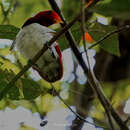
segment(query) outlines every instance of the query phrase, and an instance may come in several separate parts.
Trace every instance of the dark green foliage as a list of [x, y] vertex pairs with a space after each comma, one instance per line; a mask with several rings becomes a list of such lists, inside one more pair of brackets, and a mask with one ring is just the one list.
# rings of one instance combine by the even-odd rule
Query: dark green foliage
[[[101, 44], [99, 44], [101, 48], [102, 48], [106, 51], [117, 56], [120, 56], [119, 45], [118, 36], [117, 32], [116, 34], [114, 34], [109, 37], [101, 42], [99, 43]], [[99, 31], [97, 31], [93, 32], [95, 31], [90, 32], [91, 35], [95, 41], [97, 41], [102, 38], [107, 34], [115, 30], [116, 28], [116, 26], [104, 25], [97, 23], [90, 29], [97, 30]]]
[[7, 39], [14, 40], [16, 36], [20, 29], [12, 25], [0, 25], [0, 38], [3, 39]]
[[92, 10], [100, 14], [107, 16], [111, 16], [114, 17], [112, 16], [119, 18], [127, 19], [130, 18], [130, 1], [128, 0], [104, 0], [103, 2], [99, 2], [102, 4], [97, 4]]
[[24, 98], [24, 99], [29, 100], [34, 99], [40, 95], [41, 94], [40, 85], [36, 82], [30, 79], [21, 79], [22, 83]]

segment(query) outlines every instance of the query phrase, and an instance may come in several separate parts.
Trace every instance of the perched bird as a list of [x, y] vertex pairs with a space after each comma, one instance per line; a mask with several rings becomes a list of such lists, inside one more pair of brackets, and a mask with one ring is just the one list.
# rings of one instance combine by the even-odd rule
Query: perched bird
[[[46, 11], [44, 11], [40, 12], [33, 17], [29, 18], [23, 25], [16, 37], [15, 44], [15, 45], [17, 49], [21, 54], [23, 56], [27, 58], [28, 59], [32, 59], [36, 54], [53, 36], [55, 31], [51, 29], [48, 28], [48, 25], [49, 26], [56, 23], [61, 23], [62, 21], [58, 14], [54, 11], [48, 10]], [[39, 59], [36, 63], [36, 64], [31, 67], [36, 70], [40, 75], [42, 78], [49, 82], [54, 82], [60, 79], [61, 79], [62, 75], [63, 75], [63, 71], [62, 54], [58, 44], [57, 41], [51, 45], [48, 49]]]

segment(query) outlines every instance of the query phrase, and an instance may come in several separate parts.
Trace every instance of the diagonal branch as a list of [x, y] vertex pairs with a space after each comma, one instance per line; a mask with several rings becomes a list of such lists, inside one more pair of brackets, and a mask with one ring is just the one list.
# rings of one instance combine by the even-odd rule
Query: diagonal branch
[[[81, 5], [81, 13], [82, 11], [81, 20], [81, 29], [83, 37], [83, 43], [84, 49], [88, 63], [89, 68], [88, 68], [90, 75], [91, 73], [92, 69], [91, 71], [91, 65], [90, 64], [88, 51], [86, 49], [86, 45], [85, 34], [86, 30], [85, 25], [85, 9], [84, 8], [85, 0], [82, 0]], [[109, 109], [106, 108], [106, 112], [108, 119], [110, 125], [112, 130], [114, 130], [114, 126], [113, 125], [111, 114], [109, 110]]]
[[31, 59], [31, 61], [29, 60], [27, 65], [25, 65], [23, 69], [10, 81], [7, 85], [0, 93], [0, 100], [2, 99], [13, 86], [13, 84], [27, 71], [34, 63], [35, 65], [35, 63], [43, 54], [48, 48], [50, 46], [63, 34], [70, 28], [71, 28], [72, 25], [77, 21], [78, 21], [78, 20], [80, 16], [80, 14], [78, 15], [67, 25], [53, 37], [49, 42], [45, 44], [41, 50], [34, 56], [35, 57]]
[[[97, 125], [88, 121], [81, 116], [72, 109], [64, 100], [56, 90], [53, 84], [52, 83], [50, 84], [52, 88], [54, 91], [54, 93], [64, 104], [75, 116], [78, 116], [76, 117], [80, 120], [83, 120], [84, 122], [92, 125], [98, 128], [102, 128], [106, 130], [110, 130], [110, 129], [100, 126]], [[111, 128], [111, 130], [112, 130], [112, 129]]]
[[[124, 130], [128, 130], [128, 127], [127, 126], [115, 110], [114, 110], [109, 101], [106, 97], [99, 82], [96, 77], [94, 73], [92, 71], [91, 73], [89, 72], [87, 67], [77, 47], [76, 46], [75, 41], [74, 41], [72, 36], [70, 32], [68, 31], [67, 30], [66, 38], [68, 39], [70, 46], [76, 57], [79, 63], [84, 71], [84, 72], [87, 76], [88, 81], [92, 88], [96, 93], [101, 103], [105, 109], [105, 110], [108, 109], [109, 109], [109, 110], [111, 113], [116, 122], [120, 127], [120, 128]], [[62, 24], [63, 28], [66, 24], [66, 23], [63, 17], [61, 12], [56, 3], [55, 0], [49, 0], [50, 3], [53, 9], [59, 14], [62, 19], [64, 23]], [[90, 6], [89, 7], [89, 8], [93, 6], [99, 1], [101, 0], [94, 0]], [[80, 16], [81, 18], [81, 13]]]
[[[76, 42], [72, 35], [71, 31], [69, 29], [65, 34], [66, 37], [72, 50], [75, 55], [77, 59], [77, 60], [81, 60], [79, 62], [82, 67], [83, 69], [84, 67], [84, 72], [87, 73], [88, 69], [87, 71], [87, 67], [83, 59], [82, 55], [76, 45]], [[54, 10], [58, 13], [61, 18], [63, 22], [61, 25], [63, 28], [67, 23], [62, 13], [58, 7], [55, 1], [56, 0], [48, 0], [50, 4], [53, 9]], [[95, 97], [95, 94], [91, 87], [90, 86], [88, 82], [87, 87], [88, 85], [87, 89], [92, 93], [86, 96], [94, 95], [92, 96]], [[83, 109], [88, 109], [88, 110], [90, 109], [90, 105], [92, 101], [93, 100], [87, 100], [87, 104], [89, 105], [85, 105], [87, 106]], [[72, 123], [72, 128], [70, 129], [76, 129], [74, 128], [78, 126], [73, 126], [73, 125]], [[74, 122], [78, 119], [76, 118], [73, 122], [74, 124], [78, 122]], [[78, 125], [82, 125], [84, 121], [82, 120], [80, 124]], [[81, 115], [80, 111], [78, 109], [77, 112], [78, 113]], [[81, 17], [81, 12], [79, 18], [80, 19]], [[86, 90], [85, 88], [84, 92]], [[86, 7], [88, 6], [87, 4]]]
[[[85, 9], [84, 8], [85, 0], [82, 0], [81, 5], [81, 10], [82, 14], [81, 17], [81, 29], [83, 37], [83, 43], [84, 49], [88, 63], [89, 68], [88, 69], [90, 74], [93, 75], [91, 73], [92, 71], [89, 59], [89, 54], [87, 53], [88, 51], [86, 49], [86, 45], [85, 34], [86, 30], [85, 25]], [[107, 117], [108, 117], [108, 119], [111, 129], [114, 130], [114, 126], [112, 120], [111, 113], [107, 107], [106, 105], [106, 109], [105, 109]]]
[[[48, 48], [48, 46], [49, 46], [56, 40], [64, 33], [78, 20], [81, 15], [81, 13], [75, 17], [74, 20], [67, 25], [65, 24], [66, 26], [59, 32], [46, 44], [44, 46], [36, 55], [31, 61], [32, 62], [28, 62], [28, 63], [23, 69], [23, 70], [18, 73], [8, 84], [0, 94], [0, 100], [6, 95], [10, 88], [12, 88], [13, 84], [24, 74], [24, 72], [28, 70], [40, 57]], [[95, 76], [96, 75], [90, 75], [86, 66], [83, 60], [81, 55], [77, 56], [81, 58], [82, 59], [79, 59], [77, 58], [79, 62], [82, 66], [82, 67], [84, 70], [84, 71], [88, 76], [88, 80], [91, 85], [91, 86], [95, 91], [97, 93], [98, 97], [100, 100], [103, 106], [105, 105], [109, 105], [108, 106], [114, 118], [122, 129], [128, 130], [128, 128], [124, 123], [120, 117], [115, 111], [112, 107], [107, 99], [104, 94], [101, 88], [100, 84], [97, 80]], [[93, 3], [97, 2], [100, 0], [95, 0]], [[76, 50], [79, 52], [78, 49]], [[90, 4], [92, 5], [94, 4]], [[74, 44], [73, 46], [75, 46]], [[77, 53], [79, 54], [81, 53]]]

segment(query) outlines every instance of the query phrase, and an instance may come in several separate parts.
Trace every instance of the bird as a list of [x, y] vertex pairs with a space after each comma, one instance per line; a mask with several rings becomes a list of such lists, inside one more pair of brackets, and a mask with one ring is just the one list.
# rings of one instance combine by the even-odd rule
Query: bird
[[[60, 17], [55, 11], [51, 10], [46, 10], [38, 13], [35, 16], [31, 17], [25, 21], [17, 35], [15, 40], [15, 44], [16, 48], [20, 54], [28, 60], [31, 60], [43, 47], [47, 42], [53, 38], [55, 31], [49, 28], [52, 24], [61, 23], [62, 23], [62, 21]], [[62, 54], [61, 50], [57, 41], [55, 41], [52, 45], [48, 47], [47, 51], [40, 57], [36, 63], [32, 65], [32, 68], [37, 71], [42, 78], [48, 82], [52, 83], [57, 81], [61, 79], [63, 75], [63, 67]]]

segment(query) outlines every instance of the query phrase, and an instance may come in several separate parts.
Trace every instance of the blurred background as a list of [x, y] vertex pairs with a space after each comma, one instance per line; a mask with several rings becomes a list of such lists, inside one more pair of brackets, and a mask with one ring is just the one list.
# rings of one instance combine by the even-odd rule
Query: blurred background
[[[90, 122], [91, 123], [84, 123], [84, 121], [77, 119], [75, 115], [60, 101], [58, 97], [54, 95], [50, 84], [42, 79], [35, 70], [31, 69], [27, 72], [15, 83], [13, 88], [8, 93], [0, 102], [0, 130], [76, 130], [104, 130], [104, 128], [102, 127], [109, 128], [109, 124], [104, 109], [90, 87], [81, 67], [78, 63], [69, 46], [68, 42], [63, 35], [58, 41], [63, 53], [64, 73], [63, 78], [54, 84], [55, 88], [61, 96], [73, 110]], [[110, 101], [112, 105], [118, 112], [124, 120], [130, 117], [130, 45], [130, 31], [124, 31], [109, 38], [104, 41], [101, 46], [98, 46], [88, 51], [91, 66], [100, 82], [107, 97]], [[51, 9], [50, 3], [46, 0], [0, 0], [0, 93], [7, 84], [23, 67], [28, 61], [18, 53], [16, 49], [12, 52], [9, 50], [14, 38], [22, 25], [31, 16], [33, 16], [40, 11]], [[91, 45], [109, 32], [124, 25], [130, 24], [130, 4], [129, 0], [104, 0], [91, 9], [87, 10], [86, 22], [85, 24], [88, 31], [87, 33], [91, 39], [91, 40], [86, 37], [87, 47]], [[59, 7], [62, 10], [65, 17], [68, 22], [72, 20], [81, 10], [81, 1], [69, 0], [56, 0]], [[71, 31], [87, 65], [86, 57], [84, 51], [80, 27], [80, 20], [72, 26]], [[61, 30], [60, 25], [54, 25], [49, 27], [57, 31]], [[41, 127], [40, 124], [43, 119], [46, 126]], [[128, 125], [130, 126], [130, 121], [127, 121]], [[114, 123], [115, 127], [118, 128], [116, 124]], [[6, 27], [2, 25], [8, 25]]]

